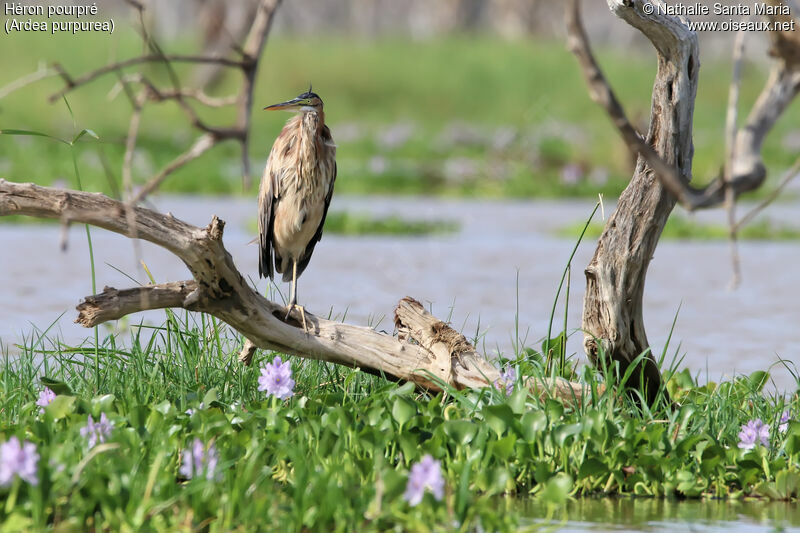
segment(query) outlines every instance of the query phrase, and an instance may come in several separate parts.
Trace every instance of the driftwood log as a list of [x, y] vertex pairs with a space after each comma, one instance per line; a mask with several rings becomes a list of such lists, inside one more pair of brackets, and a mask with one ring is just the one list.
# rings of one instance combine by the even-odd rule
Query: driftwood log
[[[498, 369], [476, 351], [466, 338], [426, 311], [419, 302], [410, 298], [402, 299], [394, 312], [398, 336], [381, 333], [370, 328], [330, 321], [306, 312], [309, 331], [304, 331], [296, 316], [285, 318], [286, 308], [266, 299], [247, 284], [222, 243], [224, 222], [215, 216], [206, 228], [198, 228], [171, 216], [140, 207], [131, 208], [104, 195], [15, 183], [0, 179], [0, 216], [17, 214], [61, 220], [63, 224], [81, 222], [154, 243], [170, 251], [184, 262], [194, 279], [122, 290], [106, 287], [102, 293], [86, 297], [78, 306], [78, 324], [89, 327], [144, 310], [172, 307], [211, 314], [230, 325], [247, 339], [241, 358], [248, 364], [256, 347], [357, 368], [398, 380], [409, 381], [432, 391], [440, 391], [449, 386], [457, 389], [491, 387], [500, 377]], [[559, 397], [567, 403], [578, 404], [591, 393], [586, 387], [560, 378], [544, 381], [526, 384], [535, 395]]]

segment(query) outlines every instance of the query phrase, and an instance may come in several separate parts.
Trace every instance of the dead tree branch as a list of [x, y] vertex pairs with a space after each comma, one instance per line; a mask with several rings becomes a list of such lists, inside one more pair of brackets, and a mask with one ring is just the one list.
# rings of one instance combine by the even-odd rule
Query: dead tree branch
[[642, 353], [646, 354], [634, 374], [632, 386], [638, 386], [640, 376], [645, 399], [650, 403], [654, 401], [662, 382], [658, 365], [650, 352], [643, 319], [643, 296], [646, 273], [665, 223], [677, 199], [689, 208], [697, 205], [703, 193], [688, 187], [693, 150], [692, 141], [692, 119], [698, 79], [699, 59], [697, 36], [688, 29], [684, 19], [664, 15], [660, 0], [652, 0], [657, 6], [652, 14], [646, 13], [643, 0], [608, 0], [609, 7], [616, 15], [641, 32], [651, 41], [658, 55], [658, 68], [653, 88], [650, 127], [643, 139], [632, 126], [593, 57], [581, 20], [577, 0], [570, 0], [567, 7], [568, 46], [578, 59], [589, 87], [592, 98], [604, 107], [628, 146], [640, 154], [631, 182], [620, 197], [617, 208], [609, 219], [590, 263], [586, 269], [587, 286], [583, 312], [584, 348], [590, 359], [596, 362], [602, 357], [619, 363], [621, 372], [625, 372]]
[[[127, 2], [139, 11], [142, 37], [151, 53], [109, 64], [76, 77], [71, 76], [59, 63], [52, 68], [64, 81], [65, 87], [50, 96], [52, 102], [83, 86], [111, 73], [119, 74], [122, 88], [133, 81], [142, 85], [146, 96], [145, 100], [133, 102], [133, 115], [126, 144], [126, 157], [135, 148], [142, 106], [147, 102], [175, 102], [186, 115], [191, 126], [202, 133], [191, 147], [154, 175], [146, 179], [146, 183], [131, 201], [138, 202], [157, 189], [169, 175], [223, 141], [234, 140], [240, 144], [243, 181], [244, 188], [250, 187], [249, 140], [254, 88], [261, 54], [270, 30], [280, 0], [259, 0], [244, 43], [241, 47], [236, 44], [232, 47], [240, 57], [232, 58], [216, 54], [210, 55], [184, 55], [163, 53], [144, 27], [143, 5], [135, 0]], [[244, 79], [237, 95], [225, 98], [213, 98], [200, 89], [184, 87], [172, 67], [171, 63], [198, 63], [239, 70]], [[236, 118], [233, 124], [225, 127], [213, 126], [202, 120], [187, 99], [209, 107], [236, 106]], [[160, 88], [140, 72], [122, 75], [122, 71], [145, 64], [163, 64], [168, 68], [172, 84], [172, 88]], [[127, 157], [123, 165], [123, 173], [130, 173], [130, 161]]]
[[[766, 169], [760, 156], [764, 139], [800, 89], [800, 41], [794, 32], [773, 32], [774, 45], [772, 51], [779, 59], [746, 122], [737, 134], [734, 146], [735, 157], [731, 165], [731, 175], [728, 181], [721, 174], [702, 189], [689, 185], [692, 175], [690, 168], [680, 170], [669, 164], [636, 132], [594, 58], [580, 18], [579, 7], [575, 0], [569, 0], [566, 11], [568, 46], [578, 60], [589, 88], [590, 96], [605, 109], [629, 149], [642, 156], [665, 188], [689, 211], [720, 206], [725, 202], [726, 188], [730, 188], [735, 199], [741, 194], [758, 188], [766, 179]], [[640, 3], [609, 0], [609, 4], [615, 13], [641, 12]], [[663, 16], [666, 32], [679, 23], [678, 18]], [[659, 53], [670, 52], [653, 42]], [[699, 64], [693, 64], [692, 69], [699, 70]], [[641, 13], [646, 19], [655, 17]], [[632, 20], [625, 20], [635, 26]]]
[[[463, 336], [429, 313], [415, 299], [403, 298], [395, 311], [395, 323], [400, 335], [391, 336], [369, 328], [330, 321], [306, 312], [310, 331], [306, 333], [294, 315], [286, 319], [284, 307], [268, 300], [251, 288], [238, 270], [222, 242], [224, 223], [215, 216], [206, 228], [195, 227], [173, 217], [140, 207], [133, 207], [134, 217], [125, 216], [126, 205], [103, 195], [14, 183], [0, 179], [0, 216], [16, 214], [86, 223], [130, 237], [135, 236], [165, 248], [181, 259], [190, 270], [193, 280], [119, 290], [107, 287], [102, 293], [87, 297], [78, 307], [78, 323], [88, 327], [146, 309], [173, 307], [211, 314], [230, 325], [251, 342], [244, 348], [252, 355], [256, 347], [363, 369], [369, 372], [411, 382], [435, 392], [449, 386], [459, 389], [491, 386], [500, 376], [499, 371], [476, 351]], [[553, 396], [571, 404], [579, 404], [592, 393], [585, 387], [559, 378], [553, 381], [529, 383], [530, 391], [539, 396]]]

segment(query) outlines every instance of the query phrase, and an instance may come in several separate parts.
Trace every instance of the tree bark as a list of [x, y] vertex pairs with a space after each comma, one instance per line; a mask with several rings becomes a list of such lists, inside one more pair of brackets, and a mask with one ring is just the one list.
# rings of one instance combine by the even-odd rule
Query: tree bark
[[[619, 362], [621, 374], [625, 372], [638, 356], [649, 349], [643, 318], [643, 294], [647, 269], [666, 221], [677, 200], [663, 187], [644, 158], [639, 156], [635, 172], [630, 183], [623, 193], [600, 238], [594, 255], [585, 272], [587, 281], [583, 312], [584, 346], [587, 354], [596, 365], [602, 366], [601, 357], [607, 358], [604, 363]], [[609, 7], [618, 16], [643, 33], [651, 42], [657, 51], [658, 67], [652, 94], [650, 125], [645, 140], [665, 162], [675, 167], [686, 182], [690, 176], [693, 151], [692, 136], [692, 119], [698, 79], [699, 55], [697, 36], [688, 30], [684, 18], [661, 15], [657, 6], [654, 14], [648, 15], [643, 11], [644, 0], [608, 0]], [[633, 374], [629, 385], [638, 386], [641, 369], [643, 396], [649, 402], [653, 402], [661, 384], [661, 374], [652, 353], [647, 353], [640, 366]], [[654, 4], [664, 4], [659, 0], [652, 0]]]
[[[142, 310], [175, 307], [211, 314], [233, 327], [248, 340], [241, 356], [248, 363], [256, 347], [362, 369], [368, 372], [414, 383], [423, 388], [434, 391], [492, 386], [501, 377], [498, 369], [478, 353], [463, 336], [425, 310], [415, 299], [403, 298], [395, 311], [395, 322], [399, 336], [386, 335], [369, 328], [330, 321], [305, 312], [310, 331], [303, 330], [296, 313], [285, 319], [286, 308], [268, 300], [248, 286], [222, 242], [224, 222], [215, 216], [205, 229], [192, 226], [174, 217], [140, 207], [131, 208], [102, 194], [71, 191], [10, 182], [0, 179], [0, 216], [17, 214], [91, 224], [133, 238], [141, 238], [169, 250], [183, 261], [194, 279], [122, 290], [106, 287], [102, 293], [87, 297], [78, 307], [78, 322], [87, 328]], [[592, 393], [587, 387], [558, 378], [554, 380], [529, 382], [525, 385], [536, 395], [557, 397], [569, 404], [579, 404]]]

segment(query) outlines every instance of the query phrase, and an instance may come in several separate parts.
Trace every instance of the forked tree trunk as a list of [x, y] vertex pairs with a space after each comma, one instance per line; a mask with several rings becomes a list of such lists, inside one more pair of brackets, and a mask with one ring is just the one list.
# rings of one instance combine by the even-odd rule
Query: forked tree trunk
[[[596, 365], [603, 366], [598, 359], [603, 354], [609, 361], [618, 361], [622, 374], [640, 354], [649, 349], [643, 318], [643, 294], [647, 270], [665, 224], [676, 202], [676, 198], [664, 189], [644, 159], [640, 156], [631, 182], [623, 193], [600, 238], [594, 256], [585, 271], [587, 282], [583, 313], [584, 345], [587, 354]], [[652, 94], [650, 125], [645, 139], [666, 162], [676, 166], [682, 176], [690, 176], [693, 152], [692, 135], [692, 119], [698, 79], [699, 55], [697, 36], [676, 18], [655, 14], [644, 14], [642, 0], [608, 0], [609, 6], [615, 14], [643, 33], [651, 41], [657, 52], [658, 67]], [[652, 403], [661, 382], [660, 372], [651, 353], [643, 361], [643, 382], [645, 398]], [[638, 386], [640, 372], [635, 371], [630, 385]], [[659, 0], [652, 0], [653, 5], [664, 4]]]

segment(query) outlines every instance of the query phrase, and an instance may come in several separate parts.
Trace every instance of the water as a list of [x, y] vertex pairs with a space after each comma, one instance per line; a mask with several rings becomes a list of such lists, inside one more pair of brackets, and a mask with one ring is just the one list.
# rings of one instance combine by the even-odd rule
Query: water
[[[515, 344], [538, 346], [546, 332], [557, 285], [575, 241], [553, 236], [554, 229], [587, 219], [593, 203], [582, 201], [491, 201], [336, 197], [331, 208], [384, 215], [394, 213], [411, 218], [458, 220], [462, 228], [457, 234], [428, 237], [350, 237], [325, 234], [299, 284], [299, 298], [309, 311], [391, 331], [393, 309], [400, 297], [413, 296], [477, 342], [484, 353], [511, 352]], [[683, 364], [704, 379], [716, 380], [769, 367], [781, 357], [795, 363], [800, 362], [800, 310], [797, 271], [800, 242], [741, 242], [740, 249], [744, 281], [739, 290], [727, 291], [731, 269], [727, 242], [663, 242], [659, 245], [648, 274], [644, 305], [645, 323], [655, 353], [662, 351], [676, 313], [677, 321], [668, 354], [686, 355]], [[53, 330], [69, 342], [77, 342], [91, 333], [73, 323], [80, 298], [91, 293], [88, 252], [83, 228], [76, 224], [70, 231], [68, 251], [59, 252], [60, 228], [55, 225], [1, 225], [0, 232], [0, 275], [5, 282], [0, 285], [0, 341], [8, 351], [32, 332], [31, 323], [43, 329], [65, 312]], [[158, 281], [189, 279], [189, 271], [176, 257], [148, 243], [139, 243], [138, 249], [125, 237], [93, 228], [98, 290], [107, 285], [122, 288], [134, 285], [119, 269], [143, 284], [148, 279], [135, 257], [144, 260]], [[257, 250], [247, 243], [254, 237], [255, 200], [222, 198], [158, 197], [155, 207], [202, 227], [216, 214], [226, 220], [225, 243], [243, 273], [257, 278]], [[568, 324], [571, 331], [579, 327], [584, 284], [583, 271], [595, 248], [591, 239], [580, 246], [572, 270]], [[767, 213], [782, 223], [796, 219], [797, 205], [774, 205]], [[794, 390], [796, 382], [785, 368], [773, 368], [775, 387]], [[165, 313], [155, 310], [130, 319], [161, 323]], [[581, 353], [581, 332], [571, 335], [568, 347], [571, 352]], [[702, 213], [699, 218], [724, 223], [723, 211]], [[553, 335], [563, 322], [563, 307], [558, 307]], [[277, 287], [286, 295], [288, 286], [280, 282]]]
[[[748, 533], [783, 531], [797, 531], [800, 527], [800, 504], [785, 502], [698, 500], [680, 500], [636, 498], [585, 498], [569, 501], [564, 507], [553, 509], [536, 500], [523, 500], [517, 508], [523, 515], [529, 517], [534, 524], [548, 524], [561, 533], [573, 533], [589, 531], [613, 531], [618, 533], [639, 531], [658, 532], [695, 532], [712, 533], [732, 531]], [[541, 517], [549, 517], [548, 521]]]

